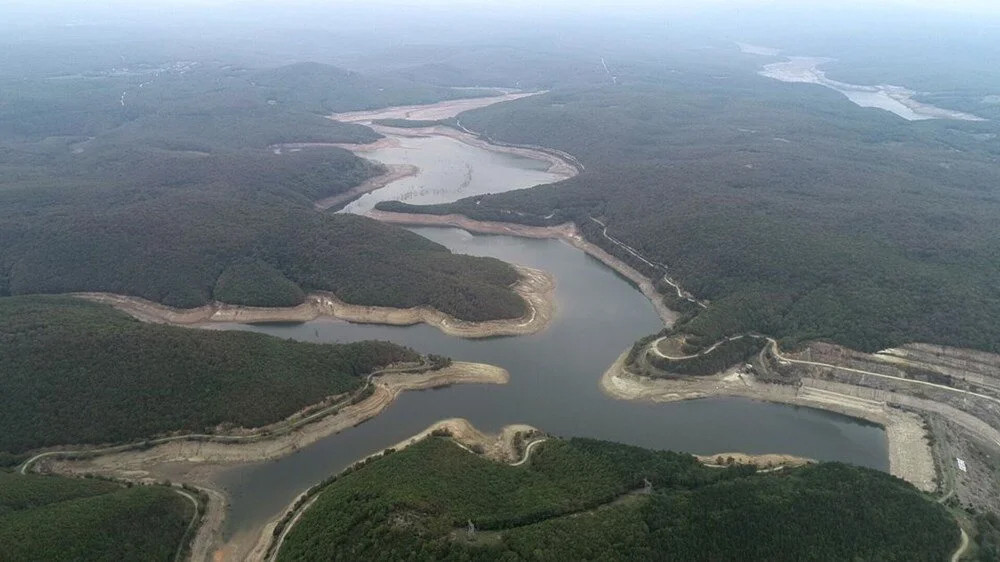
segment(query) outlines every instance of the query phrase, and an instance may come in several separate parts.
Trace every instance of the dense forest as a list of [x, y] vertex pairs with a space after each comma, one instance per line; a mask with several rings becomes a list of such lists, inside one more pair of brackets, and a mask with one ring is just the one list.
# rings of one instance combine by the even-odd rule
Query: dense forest
[[[958, 527], [945, 509], [902, 481], [877, 471], [834, 463], [807, 466], [764, 474], [751, 467], [707, 468], [690, 455], [652, 451], [590, 439], [551, 440], [537, 447], [526, 465], [512, 468], [471, 454], [443, 438], [431, 438], [333, 480], [290, 532], [278, 556], [282, 560], [374, 559], [442, 560], [757, 560], [947, 560], [959, 541]], [[643, 490], [646, 478], [652, 483], [651, 493]], [[470, 521], [477, 531], [471, 535], [466, 531]]]
[[63, 561], [115, 561], [128, 560], [173, 561], [182, 547], [181, 542], [196, 509], [190, 500], [167, 488], [159, 486], [126, 487], [113, 483], [96, 480], [0, 472], [0, 542], [3, 546], [0, 559], [13, 561], [32, 560]]
[[[759, 63], [711, 67], [726, 79], [688, 68], [658, 71], [640, 66], [622, 71], [617, 86], [568, 89], [463, 113], [461, 124], [499, 141], [542, 145], [569, 152], [586, 164], [584, 174], [556, 184], [462, 200], [452, 205], [422, 208], [386, 203], [378, 208], [432, 213], [459, 212], [475, 218], [537, 224], [576, 223], [588, 238], [656, 278], [667, 273], [699, 298], [712, 302], [706, 311], [686, 317], [683, 330], [711, 339], [754, 330], [792, 340], [826, 339], [868, 352], [916, 340], [1000, 352], [1000, 273], [995, 256], [1000, 255], [1000, 172], [994, 162], [1000, 150], [995, 124], [989, 122], [905, 121], [885, 111], [857, 108], [835, 91], [775, 82], [753, 74]], [[594, 218], [607, 225], [607, 233], [662, 266], [648, 267], [615, 248]]]
[[0, 428], [0, 452], [16, 453], [50, 445], [113, 442], [140, 439], [170, 431], [210, 431], [221, 423], [253, 428], [275, 422], [325, 398], [359, 388], [364, 375], [392, 363], [420, 359], [415, 352], [389, 343], [365, 342], [339, 345], [303, 343], [245, 332], [209, 331], [143, 323], [107, 306], [67, 297], [34, 296], [0, 298]]
[[[323, 214], [311, 208], [314, 200], [342, 193], [384, 171], [383, 167], [337, 147], [269, 148], [272, 144], [291, 142], [370, 142], [380, 137], [369, 129], [328, 120], [321, 112], [370, 107], [374, 104], [433, 101], [459, 95], [456, 90], [364, 76], [323, 65], [303, 64], [258, 71], [192, 63], [141, 74], [143, 87], [136, 86], [137, 77], [92, 76], [54, 81], [45, 77], [8, 81], [0, 90], [0, 295], [94, 291], [123, 293], [178, 307], [196, 307], [213, 301], [262, 306], [286, 306], [300, 303], [307, 291], [328, 291], [354, 304], [406, 307], [428, 305], [465, 320], [513, 318], [525, 313], [526, 303], [508, 287], [518, 279], [515, 270], [497, 260], [453, 255], [441, 246], [401, 230], [358, 217]], [[117, 98], [124, 88], [122, 104], [112, 111], [101, 100]]]

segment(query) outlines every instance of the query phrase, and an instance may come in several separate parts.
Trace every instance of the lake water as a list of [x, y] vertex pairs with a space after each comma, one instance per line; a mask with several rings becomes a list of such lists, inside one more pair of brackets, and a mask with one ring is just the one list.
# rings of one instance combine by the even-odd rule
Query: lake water
[[469, 196], [503, 192], [561, 180], [562, 176], [547, 172], [549, 163], [520, 156], [477, 148], [452, 138], [442, 136], [408, 137], [386, 135], [397, 141], [399, 145], [361, 153], [363, 157], [388, 164], [408, 164], [417, 166], [420, 170], [418, 174], [395, 182], [381, 189], [364, 195], [344, 208], [343, 212], [362, 214], [370, 210], [380, 201], [396, 200], [414, 204], [433, 204], [450, 202]]
[[671, 449], [706, 454], [737, 451], [787, 453], [824, 460], [840, 460], [885, 470], [888, 466], [885, 434], [881, 428], [847, 417], [818, 410], [742, 399], [707, 399], [668, 404], [657, 404], [614, 400], [602, 394], [598, 383], [603, 372], [632, 341], [662, 328], [649, 302], [621, 277], [595, 259], [561, 241], [473, 235], [458, 229], [421, 228], [412, 230], [461, 253], [493, 257], [546, 270], [556, 276], [556, 314], [547, 330], [531, 336], [470, 340], [449, 337], [429, 326], [395, 327], [350, 324], [331, 320], [265, 326], [221, 325], [213, 327], [247, 330], [312, 342], [346, 342], [367, 339], [389, 340], [425, 352], [445, 354], [460, 360], [483, 362], [508, 368], [512, 376], [509, 385], [459, 385], [443, 389], [404, 393], [398, 401], [377, 417], [357, 427], [329, 437], [284, 458], [230, 469], [217, 479], [232, 497], [226, 535], [247, 532], [279, 513], [299, 493], [365, 455], [392, 445], [444, 418], [465, 417], [479, 428], [490, 432], [510, 423], [527, 423], [558, 436], [588, 436], [659, 449]]

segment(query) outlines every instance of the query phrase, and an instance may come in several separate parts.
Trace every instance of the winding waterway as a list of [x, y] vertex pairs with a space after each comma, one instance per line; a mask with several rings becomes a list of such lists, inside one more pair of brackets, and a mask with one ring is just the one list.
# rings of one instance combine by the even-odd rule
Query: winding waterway
[[[312, 342], [346, 342], [370, 339], [389, 340], [424, 352], [444, 354], [462, 360], [495, 364], [511, 371], [509, 385], [461, 385], [437, 390], [404, 393], [391, 407], [369, 422], [321, 440], [279, 460], [238, 466], [219, 472], [214, 479], [230, 496], [230, 508], [225, 531], [227, 538], [256, 532], [263, 523], [279, 514], [299, 493], [365, 455], [390, 446], [444, 418], [463, 417], [487, 432], [511, 423], [529, 423], [555, 435], [603, 438], [647, 447], [707, 454], [733, 451], [786, 453], [824, 460], [840, 460], [885, 470], [888, 466], [885, 434], [882, 428], [830, 412], [741, 399], [716, 398], [666, 404], [617, 401], [604, 395], [597, 384], [603, 372], [631, 342], [663, 327], [647, 298], [601, 262], [562, 242], [491, 235], [473, 235], [458, 229], [420, 228], [412, 230], [457, 252], [493, 257], [546, 270], [556, 277], [556, 312], [549, 328], [531, 336], [469, 340], [450, 337], [427, 325], [404, 327], [356, 325], [334, 320], [319, 320], [301, 324], [213, 325], [217, 329], [241, 329]], [[423, 178], [385, 188], [351, 210], [361, 210], [375, 200], [391, 199], [405, 192], [424, 203], [430, 197], [451, 200], [472, 193], [461, 185], [466, 175], [445, 170], [459, 162], [476, 162], [469, 173], [505, 190], [527, 187], [544, 181], [545, 166], [537, 161], [498, 153], [449, 139], [447, 143], [432, 139], [413, 139], [400, 150], [378, 154], [378, 159], [388, 164], [408, 163], [421, 167]], [[414, 188], [415, 183], [432, 179], [437, 187]]]

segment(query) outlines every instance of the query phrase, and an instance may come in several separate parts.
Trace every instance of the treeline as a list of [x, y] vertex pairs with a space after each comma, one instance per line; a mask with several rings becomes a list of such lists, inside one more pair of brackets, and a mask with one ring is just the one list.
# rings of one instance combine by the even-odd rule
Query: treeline
[[[589, 239], [656, 278], [666, 273], [699, 298], [712, 302], [707, 311], [688, 310], [684, 330], [713, 340], [753, 330], [791, 341], [825, 339], [869, 352], [917, 340], [1000, 352], [1000, 333], [993, 319], [1000, 315], [1000, 273], [993, 258], [1000, 252], [1000, 200], [988, 195], [986, 186], [1000, 183], [1000, 173], [993, 164], [997, 143], [963, 144], [960, 152], [951, 149], [956, 127], [983, 128], [979, 125], [904, 122], [887, 113], [861, 110], [817, 90], [793, 88], [749, 74], [735, 73], [722, 87], [716, 80], [694, 73], [673, 79], [657, 75], [617, 88], [560, 91], [463, 113], [462, 124], [502, 141], [545, 145], [572, 153], [585, 163], [587, 172], [557, 184], [463, 200], [449, 206], [413, 207], [384, 203], [379, 209], [462, 214], [481, 220], [501, 220], [535, 225], [574, 221]], [[592, 216], [608, 225], [608, 233], [668, 269], [647, 267], [607, 241]]]
[[0, 383], [5, 391], [0, 394], [0, 450], [12, 453], [53, 445], [130, 441], [174, 431], [213, 432], [217, 426], [260, 427], [280, 420], [327, 397], [358, 389], [366, 374], [393, 363], [419, 360], [419, 355], [408, 349], [384, 342], [364, 342], [340, 345], [303, 343], [246, 332], [207, 331], [142, 323], [109, 307], [67, 297], [40, 297], [0, 297]]
[[766, 343], [763, 339], [748, 337], [725, 341], [709, 353], [699, 354], [691, 358], [674, 360], [662, 357], [650, 352], [646, 354], [646, 358], [653, 367], [669, 374], [689, 375], [700, 376], [717, 374], [730, 367], [743, 362], [759, 353]]
[[[946, 560], [958, 542], [958, 528], [947, 511], [904, 482], [881, 472], [833, 463], [757, 475], [753, 467], [706, 468], [689, 455], [653, 451], [587, 439], [551, 440], [535, 448], [528, 465], [514, 468], [469, 453], [440, 437], [435, 437], [383, 457], [331, 481], [287, 536], [278, 558], [284, 560], [373, 559], [452, 560], [640, 560], [647, 559], [722, 560]], [[477, 532], [466, 532], [470, 520]]]
[[0, 472], [0, 544], [4, 544], [1, 556], [4, 560], [47, 560], [52, 561], [127, 560], [174, 561], [195, 510], [190, 501], [170, 489], [160, 486], [123, 487], [117, 484], [95, 480]]
[[[385, 169], [336, 147], [268, 147], [283, 142], [370, 142], [379, 137], [366, 127], [337, 123], [316, 113], [325, 104], [336, 110], [369, 107], [362, 100], [372, 91], [381, 91], [380, 99], [413, 103], [455, 97], [453, 90], [361, 76], [321, 65], [296, 65], [262, 72], [205, 64], [190, 66], [182, 76], [166, 71], [139, 91], [112, 77], [86, 79], [87, 91], [75, 99], [74, 90], [83, 86], [70, 78], [45, 90], [46, 79], [24, 80], [11, 89], [0, 88], [0, 296], [87, 291], [123, 293], [186, 309], [216, 301], [255, 306], [287, 306], [300, 303], [308, 291], [328, 291], [353, 304], [406, 307], [429, 306], [469, 321], [520, 317], [527, 304], [508, 287], [517, 280], [516, 270], [497, 260], [453, 255], [441, 246], [404, 231], [362, 218], [322, 214], [312, 209], [312, 201], [347, 191]], [[88, 125], [74, 120], [111, 91], [116, 100], [125, 87], [126, 102], [117, 118], [94, 112]]]

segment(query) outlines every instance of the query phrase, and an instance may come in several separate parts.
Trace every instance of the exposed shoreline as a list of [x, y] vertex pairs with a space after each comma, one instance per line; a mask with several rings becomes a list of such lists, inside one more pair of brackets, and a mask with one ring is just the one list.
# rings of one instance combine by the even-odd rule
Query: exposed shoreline
[[201, 525], [192, 543], [192, 560], [223, 559], [244, 559], [258, 537], [260, 529], [243, 532], [224, 544], [222, 533], [227, 501], [225, 495], [213, 482], [214, 475], [234, 464], [264, 461], [284, 456], [329, 436], [357, 425], [381, 413], [404, 391], [429, 389], [454, 384], [507, 384], [511, 375], [504, 369], [486, 364], [455, 362], [450, 366], [436, 371], [413, 374], [393, 373], [373, 378], [374, 391], [372, 395], [354, 405], [345, 406], [340, 411], [272, 439], [243, 443], [200, 441], [176, 441], [154, 446], [148, 449], [123, 451], [75, 461], [55, 459], [42, 460], [47, 470], [60, 474], [75, 476], [94, 474], [140, 483], [170, 480], [192, 483], [209, 494], [210, 501]]
[[[473, 447], [480, 447], [484, 456], [497, 462], [510, 464], [515, 466], [527, 461], [531, 446], [545, 440], [545, 436], [526, 443], [524, 457], [519, 460], [515, 440], [516, 435], [545, 435], [533, 426], [522, 424], [510, 424], [505, 426], [496, 434], [484, 434], [465, 418], [451, 418], [436, 422], [422, 431], [388, 448], [398, 451], [420, 442], [439, 430], [446, 431], [454, 443], [474, 455]], [[244, 559], [248, 562], [259, 562], [275, 559], [282, 543], [294, 525], [312, 505], [321, 491], [299, 506], [294, 507], [307, 497], [308, 491], [301, 494], [286, 507], [281, 514], [264, 525], [257, 542]], [[275, 536], [274, 530], [280, 521], [286, 517], [290, 518], [279, 536]], [[360, 459], [356, 463], [381, 455], [381, 451]]]
[[425, 121], [446, 119], [465, 111], [484, 107], [498, 103], [520, 99], [545, 93], [544, 90], [534, 92], [519, 92], [500, 95], [453, 99], [429, 104], [390, 107], [381, 109], [335, 113], [327, 117], [333, 120], [348, 123], [361, 123], [381, 119], [404, 119]]
[[732, 371], [713, 376], [670, 379], [653, 379], [632, 374], [624, 369], [628, 349], [605, 371], [600, 381], [602, 392], [615, 399], [660, 402], [671, 402], [724, 396], [739, 397], [831, 411], [870, 422], [883, 427], [886, 431], [890, 474], [906, 480], [921, 490], [936, 491], [936, 471], [931, 448], [927, 440], [922, 419], [916, 414], [887, 406], [885, 402], [857, 397], [846, 393], [849, 385], [803, 378], [801, 385], [784, 385], [761, 382], [748, 375]]
[[404, 309], [388, 307], [347, 304], [330, 293], [316, 293], [308, 295], [304, 303], [294, 307], [254, 307], [216, 303], [192, 309], [178, 309], [136, 297], [107, 293], [74, 293], [73, 295], [91, 301], [110, 305], [142, 321], [175, 325], [191, 325], [217, 323], [305, 322], [324, 317], [343, 320], [354, 323], [397, 325], [429, 324], [452, 336], [467, 338], [526, 335], [536, 333], [549, 326], [554, 310], [554, 281], [551, 275], [541, 270], [515, 265], [520, 279], [511, 289], [527, 302], [529, 312], [521, 318], [476, 322], [461, 320], [427, 306]]
[[313, 206], [318, 210], [327, 210], [333, 207], [344, 205], [365, 194], [382, 188], [393, 182], [416, 175], [420, 171], [416, 166], [405, 164], [398, 165], [385, 165], [388, 172], [372, 178], [343, 193], [315, 201]]
[[[390, 143], [395, 140], [391, 137], [416, 138], [438, 136], [450, 138], [474, 147], [494, 152], [510, 154], [545, 162], [549, 165], [547, 172], [566, 179], [576, 176], [579, 172], [578, 165], [569, 159], [568, 155], [561, 156], [555, 152], [541, 147], [533, 148], [524, 146], [497, 144], [484, 139], [472, 133], [441, 125], [417, 128], [399, 128], [368, 124], [367, 126], [378, 133], [386, 136]], [[353, 152], [364, 152], [375, 148], [364, 148], [372, 145], [339, 145]]]
[[964, 112], [939, 107], [921, 102], [915, 98], [919, 93], [901, 86], [883, 84], [870, 86], [851, 84], [829, 78], [820, 66], [835, 59], [816, 57], [788, 56], [785, 62], [772, 63], [764, 66], [758, 73], [762, 76], [784, 82], [817, 84], [839, 92], [860, 107], [872, 107], [891, 112], [907, 120], [913, 121], [935, 119], [946, 119], [968, 121], [986, 121], [986, 119]]
[[434, 215], [407, 213], [399, 213], [374, 210], [365, 215], [383, 222], [405, 226], [427, 226], [459, 228], [473, 233], [505, 235], [519, 237], [541, 239], [557, 239], [562, 240], [600, 261], [630, 281], [649, 299], [665, 326], [670, 326], [680, 315], [665, 305], [661, 294], [657, 292], [650, 279], [618, 258], [585, 239], [574, 223], [566, 223], [556, 226], [546, 227], [522, 225], [511, 223], [491, 221], [478, 221], [459, 214]]

